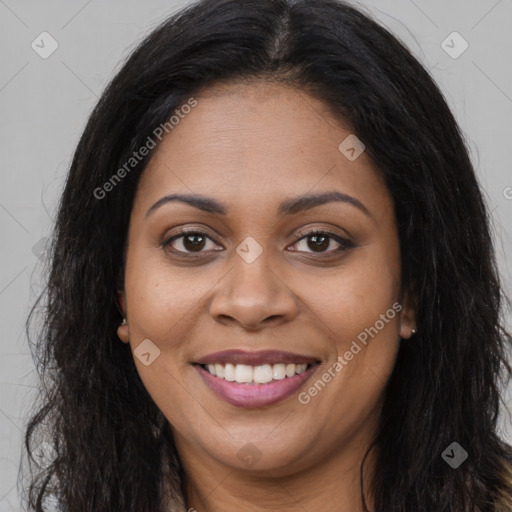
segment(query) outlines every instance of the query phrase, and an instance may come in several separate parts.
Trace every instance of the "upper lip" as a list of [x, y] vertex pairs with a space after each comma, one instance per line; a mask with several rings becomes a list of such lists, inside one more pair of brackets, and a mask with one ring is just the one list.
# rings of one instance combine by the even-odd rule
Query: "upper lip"
[[269, 364], [290, 363], [307, 364], [316, 362], [318, 359], [310, 356], [283, 351], [270, 350], [256, 351], [249, 351], [237, 349], [235, 350], [226, 350], [210, 354], [201, 358], [194, 363], [199, 364], [223, 364], [228, 363], [235, 364], [244, 364], [254, 366]]

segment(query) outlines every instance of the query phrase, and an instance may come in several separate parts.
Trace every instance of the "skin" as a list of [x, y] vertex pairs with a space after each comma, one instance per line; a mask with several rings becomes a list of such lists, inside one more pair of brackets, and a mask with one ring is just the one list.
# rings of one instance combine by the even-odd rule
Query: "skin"
[[[200, 511], [361, 511], [359, 466], [377, 428], [385, 385], [393, 369], [400, 342], [416, 328], [415, 314], [407, 294], [401, 294], [399, 242], [392, 198], [365, 152], [350, 162], [337, 147], [352, 132], [331, 115], [323, 102], [285, 84], [262, 82], [211, 86], [194, 96], [199, 104], [164, 138], [142, 176], [133, 205], [128, 236], [124, 288], [118, 295], [128, 323], [118, 329], [119, 338], [134, 349], [147, 338], [159, 348], [160, 356], [147, 367], [134, 357], [141, 379], [154, 400], [172, 426], [178, 452], [187, 475], [186, 505]], [[306, 390], [335, 364], [361, 332], [373, 325], [398, 301], [403, 307], [353, 359], [305, 406], [294, 395], [267, 407], [241, 408], [222, 401], [203, 382], [192, 362], [208, 354], [227, 349], [265, 350], [276, 349], [314, 356], [323, 363], [298, 392]], [[278, 216], [277, 207], [281, 201], [307, 193], [337, 191], [354, 197], [366, 207], [368, 214], [346, 202], [330, 202], [296, 214]], [[146, 217], [149, 207], [170, 193], [198, 194], [213, 198], [226, 206], [227, 215], [207, 213], [178, 201], [166, 203]], [[318, 250], [306, 234], [314, 228], [328, 229], [356, 245], [336, 255], [339, 243], [333, 239]], [[178, 226], [200, 230], [208, 236], [196, 251], [183, 236], [164, 248], [163, 242], [176, 233]], [[249, 236], [256, 240], [264, 252], [250, 265], [235, 250]], [[251, 467], [237, 454], [245, 446], [260, 457]], [[366, 478], [371, 478], [374, 450], [366, 460]], [[371, 510], [372, 497], [365, 494]]]

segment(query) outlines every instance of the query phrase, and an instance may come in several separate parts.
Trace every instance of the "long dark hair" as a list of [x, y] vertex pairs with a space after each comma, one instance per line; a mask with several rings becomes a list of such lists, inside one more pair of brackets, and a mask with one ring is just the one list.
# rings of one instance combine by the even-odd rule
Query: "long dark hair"
[[[112, 177], [170, 116], [202, 87], [222, 82], [273, 80], [298, 87], [325, 102], [366, 146], [366, 152], [381, 174], [393, 198], [400, 239], [403, 285], [413, 290], [417, 309], [418, 334], [401, 345], [395, 369], [385, 389], [385, 403], [376, 442], [376, 469], [373, 479], [360, 485], [372, 490], [376, 512], [512, 511], [512, 449], [497, 436], [497, 421], [501, 400], [500, 385], [508, 382], [511, 372], [506, 356], [512, 340], [504, 327], [502, 312], [505, 298], [498, 277], [487, 209], [461, 132], [437, 85], [404, 45], [369, 16], [338, 0], [203, 0], [170, 17], [139, 45], [107, 88], [90, 117], [74, 155], [62, 198], [49, 254], [50, 269], [45, 296], [44, 324], [38, 331], [35, 354], [43, 376], [42, 403], [31, 419], [26, 431], [26, 453], [33, 454], [45, 434], [52, 456], [46, 469], [32, 463], [28, 499], [30, 510], [42, 511], [45, 495], [56, 494], [68, 512], [155, 512], [164, 510], [162, 480], [169, 480], [174, 497], [182, 496], [185, 477], [167, 423], [140, 381], [129, 346], [120, 342], [115, 331], [122, 318], [116, 300], [116, 289], [122, 287], [124, 252], [130, 212], [137, 183], [151, 155], [144, 157], [119, 180]], [[468, 452], [468, 459], [455, 470], [440, 455], [455, 441]]]

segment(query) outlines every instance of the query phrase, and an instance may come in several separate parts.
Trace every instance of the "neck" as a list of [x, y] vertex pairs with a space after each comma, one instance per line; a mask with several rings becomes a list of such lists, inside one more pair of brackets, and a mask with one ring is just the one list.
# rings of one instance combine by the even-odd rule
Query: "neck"
[[[273, 470], [242, 470], [229, 467], [214, 459], [203, 459], [193, 456], [181, 457], [187, 478], [185, 485], [186, 511], [209, 512], [233, 512], [241, 510], [248, 512], [266, 512], [270, 510], [278, 510], [284, 512], [302, 510], [322, 510], [326, 512], [364, 512], [361, 491], [361, 464], [370, 443], [356, 443], [350, 443], [350, 448], [345, 447], [333, 452], [316, 464], [298, 471], [290, 467]], [[364, 482], [366, 489], [374, 472], [375, 456], [375, 448], [369, 452], [364, 464]], [[372, 497], [365, 491], [365, 500], [367, 509], [373, 511]]]

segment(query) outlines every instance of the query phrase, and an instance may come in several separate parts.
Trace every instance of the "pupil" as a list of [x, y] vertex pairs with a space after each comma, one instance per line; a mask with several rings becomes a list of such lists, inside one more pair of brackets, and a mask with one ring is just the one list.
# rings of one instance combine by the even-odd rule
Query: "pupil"
[[[184, 246], [185, 246], [187, 250], [193, 250], [202, 249], [204, 246], [204, 238], [202, 235], [194, 234], [190, 234], [192, 235], [187, 235], [184, 239]], [[195, 239], [195, 241], [191, 243], [189, 243], [191, 239]], [[198, 243], [197, 239], [201, 239]]]
[[[314, 241], [313, 242], [313, 246], [312, 244], [308, 244], [311, 249], [315, 250], [319, 249], [323, 250], [327, 249], [327, 248], [329, 244], [329, 238], [323, 235], [313, 235], [309, 238]], [[316, 243], [320, 240], [321, 240], [320, 244]]]
[[[187, 250], [201, 250], [204, 246], [204, 236], [197, 234], [192, 234], [186, 236], [184, 240], [184, 245]], [[308, 243], [309, 247], [314, 250], [322, 251], [327, 249], [329, 244], [329, 237], [322, 235], [313, 235], [309, 237], [311, 243]]]

